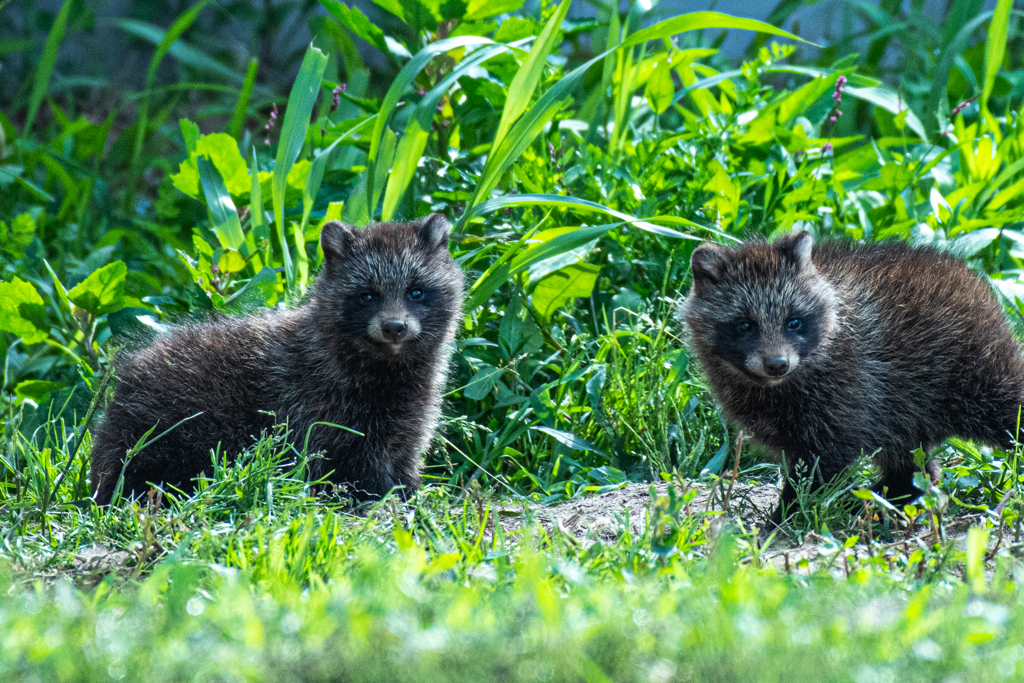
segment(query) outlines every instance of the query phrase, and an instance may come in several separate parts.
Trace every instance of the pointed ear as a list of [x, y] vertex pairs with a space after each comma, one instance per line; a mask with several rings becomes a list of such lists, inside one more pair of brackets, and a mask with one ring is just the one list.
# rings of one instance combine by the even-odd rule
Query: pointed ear
[[330, 221], [323, 226], [320, 238], [320, 242], [324, 253], [325, 261], [329, 263], [342, 260], [351, 253], [353, 241], [356, 234], [357, 228], [337, 221]]
[[431, 249], [447, 248], [448, 241], [451, 230], [451, 226], [446, 217], [438, 212], [420, 220], [416, 226], [416, 232], [419, 240]]
[[706, 243], [697, 247], [691, 255], [691, 267], [693, 275], [694, 285], [708, 285], [718, 282], [722, 275], [729, 257], [728, 252], [723, 248], [714, 244]]
[[776, 243], [784, 255], [791, 259], [797, 266], [798, 272], [811, 272], [815, 271], [812, 259], [813, 236], [807, 231], [798, 231], [787, 235], [779, 239]]

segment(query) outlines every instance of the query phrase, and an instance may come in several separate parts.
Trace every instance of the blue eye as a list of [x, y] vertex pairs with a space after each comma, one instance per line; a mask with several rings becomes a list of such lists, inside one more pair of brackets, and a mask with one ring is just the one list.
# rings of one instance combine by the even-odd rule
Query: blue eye
[[736, 327], [737, 332], [741, 334], [747, 334], [753, 330], [753, 324], [748, 321], [744, 321], [737, 324]]
[[792, 331], [796, 331], [802, 328], [802, 320], [796, 317], [794, 317], [787, 320], [786, 325], [786, 329]]
[[360, 295], [360, 299], [364, 302], [372, 302], [375, 297], [373, 293], [369, 292], [365, 292]]
[[409, 291], [408, 295], [411, 300], [416, 301], [420, 300], [424, 297], [424, 293], [422, 289], [418, 288], [414, 288]]

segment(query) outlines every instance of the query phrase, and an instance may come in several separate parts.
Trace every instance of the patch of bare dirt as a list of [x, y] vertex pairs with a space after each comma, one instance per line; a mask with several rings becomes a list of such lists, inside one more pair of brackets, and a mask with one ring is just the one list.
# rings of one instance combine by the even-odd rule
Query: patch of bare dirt
[[[866, 529], [850, 529], [839, 535], [838, 540], [810, 531], [798, 535], [787, 527], [772, 536], [766, 529], [771, 514], [778, 502], [779, 490], [775, 484], [735, 483], [730, 496], [728, 512], [724, 513], [724, 492], [729, 484], [710, 486], [700, 481], [682, 486], [674, 484], [677, 494], [692, 490], [697, 493], [688, 505], [687, 514], [712, 514], [722, 522], [714, 522], [710, 533], [714, 534], [723, 527], [726, 520], [738, 520], [746, 531], [759, 529], [760, 558], [784, 571], [816, 570], [828, 565], [838, 572], [847, 571], [860, 559], [879, 558], [892, 564], [898, 556], [908, 557], [915, 549], [931, 547], [935, 541], [935, 529], [924, 525], [918, 527], [909, 535], [902, 529], [893, 534], [897, 540], [884, 544], [866, 544]], [[668, 496], [668, 482], [656, 483], [635, 483], [604, 494], [577, 498], [554, 505], [507, 506], [498, 512], [504, 531], [515, 532], [529, 518], [536, 519], [546, 531], [567, 534], [585, 547], [597, 541], [607, 545], [616, 541], [628, 530], [634, 537], [643, 534], [647, 524], [653, 485], [655, 496]], [[942, 542], [952, 541], [959, 550], [965, 548], [968, 529], [982, 523], [981, 514], [965, 511], [944, 521], [941, 531]], [[1003, 529], [1001, 534], [991, 532], [988, 548], [992, 557], [999, 547], [1024, 549], [1024, 543], [1014, 538], [1013, 529]], [[842, 547], [845, 537], [863, 531], [858, 543], [849, 548]]]

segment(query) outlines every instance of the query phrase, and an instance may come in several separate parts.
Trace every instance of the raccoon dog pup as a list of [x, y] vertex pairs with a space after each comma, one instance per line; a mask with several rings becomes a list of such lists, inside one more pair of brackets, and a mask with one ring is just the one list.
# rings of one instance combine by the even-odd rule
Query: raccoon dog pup
[[[116, 396], [94, 438], [91, 475], [96, 501], [109, 503], [123, 468], [125, 493], [142, 494], [152, 482], [169, 484], [187, 491], [193, 487], [192, 479], [211, 466], [211, 448], [233, 455], [251, 445], [260, 432], [287, 418], [295, 446], [301, 450], [309, 430], [309, 453], [324, 452], [325, 458], [313, 461], [311, 475], [347, 484], [360, 499], [380, 497], [399, 484], [407, 493], [419, 488], [419, 455], [428, 447], [440, 415], [440, 399], [463, 301], [463, 275], [448, 253], [449, 222], [437, 214], [410, 223], [382, 223], [360, 230], [334, 221], [324, 226], [321, 238], [325, 261], [307, 303], [297, 308], [181, 326], [144, 349], [118, 357]], [[155, 424], [154, 436], [199, 412], [125, 462], [126, 452]], [[358, 435], [317, 422], [339, 424], [364, 434]]]
[[[693, 287], [679, 313], [690, 331], [690, 343], [726, 413], [758, 441], [784, 454], [790, 472], [801, 461], [817, 487], [831, 480], [863, 452], [874, 455], [882, 476], [876, 487], [891, 499], [907, 502], [921, 493], [913, 484], [915, 448], [931, 449], [952, 435], [1008, 448], [1016, 437], [1018, 409], [1024, 394], [1024, 358], [989, 287], [958, 259], [931, 249], [895, 244], [858, 245], [830, 242], [813, 245], [810, 233], [797, 231], [770, 244], [751, 243], [732, 249], [710, 244], [700, 245], [692, 254]], [[773, 520], [780, 522], [797, 495], [787, 480]]]

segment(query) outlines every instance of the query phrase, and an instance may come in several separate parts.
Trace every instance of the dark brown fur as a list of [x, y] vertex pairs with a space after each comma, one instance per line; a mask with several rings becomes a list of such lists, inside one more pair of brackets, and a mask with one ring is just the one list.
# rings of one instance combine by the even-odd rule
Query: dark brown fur
[[[705, 244], [694, 251], [691, 261], [695, 283], [680, 313], [689, 327], [693, 348], [728, 416], [740, 423], [753, 438], [785, 455], [789, 468], [802, 461], [811, 469], [817, 460], [815, 485], [822, 485], [848, 466], [862, 453], [874, 453], [882, 474], [877, 489], [887, 489], [889, 498], [905, 500], [920, 493], [913, 485], [914, 449], [931, 449], [952, 435], [1008, 448], [1015, 438], [1018, 410], [1024, 395], [1024, 358], [989, 287], [960, 260], [935, 250], [898, 244], [854, 245], [833, 242], [813, 245], [809, 233], [790, 234], [772, 244], [754, 243], [731, 249]], [[787, 506], [796, 499], [793, 487], [786, 483], [781, 502]]]
[[[428, 446], [439, 418], [440, 396], [461, 311], [464, 278], [446, 249], [450, 227], [443, 216], [436, 215], [410, 223], [374, 225], [362, 230], [335, 223], [325, 225], [321, 238], [326, 261], [307, 304], [298, 308], [178, 327], [146, 348], [118, 358], [116, 397], [95, 437], [91, 475], [97, 502], [109, 503], [129, 450], [155, 424], [154, 436], [182, 420], [199, 413], [139, 452], [124, 468], [124, 493], [148, 491], [148, 482], [165, 483], [188, 490], [194, 477], [210, 469], [212, 448], [232, 456], [250, 445], [261, 432], [287, 419], [295, 445], [301, 450], [310, 427], [309, 453], [323, 452], [326, 458], [314, 461], [313, 477], [332, 471], [331, 480], [347, 484], [361, 498], [380, 497], [397, 485], [409, 492], [419, 488], [419, 456]], [[365, 435], [359, 435], [315, 422], [326, 422], [349, 427]]]

